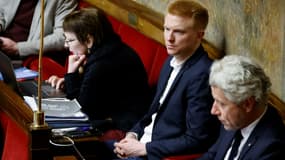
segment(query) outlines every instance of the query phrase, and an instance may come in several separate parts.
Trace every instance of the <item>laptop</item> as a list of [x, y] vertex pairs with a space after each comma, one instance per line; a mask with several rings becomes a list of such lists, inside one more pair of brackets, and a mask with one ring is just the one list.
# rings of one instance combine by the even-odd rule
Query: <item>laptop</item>
[[[4, 53], [0, 51], [0, 71], [3, 77], [3, 81], [15, 91], [18, 95], [22, 97], [25, 96], [37, 96], [38, 94], [38, 84], [36, 80], [32, 80], [22, 81], [18, 82], [15, 75], [14, 70], [14, 68], [9, 57], [4, 54]], [[52, 87], [51, 86], [51, 85], [44, 82], [43, 81], [41, 89], [42, 94], [42, 98], [61, 98], [66, 97], [66, 95], [62, 90], [58, 90]]]

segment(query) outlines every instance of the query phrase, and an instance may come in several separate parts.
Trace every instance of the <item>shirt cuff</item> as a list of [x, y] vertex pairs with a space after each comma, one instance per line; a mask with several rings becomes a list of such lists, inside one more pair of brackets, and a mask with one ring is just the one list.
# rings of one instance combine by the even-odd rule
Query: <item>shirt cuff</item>
[[126, 137], [137, 139], [138, 139], [138, 134], [134, 132], [127, 132], [126, 135]]

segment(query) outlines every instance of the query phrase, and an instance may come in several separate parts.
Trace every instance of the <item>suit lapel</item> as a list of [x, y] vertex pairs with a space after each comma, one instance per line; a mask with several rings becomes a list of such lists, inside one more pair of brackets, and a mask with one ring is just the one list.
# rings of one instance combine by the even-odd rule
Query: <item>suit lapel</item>
[[[200, 46], [193, 55], [186, 60], [181, 69], [177, 75], [167, 94], [165, 98], [164, 104], [169, 100], [169, 96], [173, 93], [176, 88], [177, 85], [183, 75], [185, 71], [190, 70], [188, 69], [199, 60], [203, 55], [204, 51], [202, 46]], [[168, 63], [169, 65], [169, 69], [167, 71], [167, 77], [165, 76], [162, 82], [163, 82], [164, 85], [163, 85], [161, 90], [159, 96], [157, 96], [158, 100], [157, 98], [158, 102], [163, 93], [168, 81], [170, 75], [173, 69], [174, 68], [170, 67], [170, 62], [172, 58], [171, 58]], [[162, 112], [165, 105], [164, 106], [162, 103], [161, 108], [158, 113], [158, 116], [160, 112]]]
[[[162, 105], [161, 106], [160, 110], [159, 108], [158, 116], [159, 114], [159, 113], [163, 111], [163, 108], [166, 106], [163, 104], [167, 104], [168, 99], [169, 101], [169, 96], [172, 94], [176, 87], [176, 86], [181, 78], [186, 69], [185, 65], [184, 65], [179, 72], [175, 78], [168, 92]], [[173, 69], [171, 69], [168, 74], [168, 76], [166, 80], [164, 82], [164, 88], [160, 94], [159, 98], [161, 97], [168, 82], [168, 79]], [[159, 102], [159, 99], [158, 100]]]
[[235, 132], [233, 131], [230, 132], [226, 131], [222, 131], [226, 134], [225, 135], [221, 135], [222, 141], [220, 142], [220, 146], [219, 148], [216, 156], [215, 159], [220, 160], [220, 159], [224, 159], [224, 158], [226, 154], [226, 153], [230, 147], [234, 138]]
[[243, 159], [246, 154], [251, 148], [255, 143], [258, 137], [259, 136], [250, 136], [246, 143], [244, 145], [240, 154], [239, 159]]
[[159, 81], [160, 84], [159, 85], [157, 89], [157, 93], [155, 97], [154, 98], [151, 110], [149, 113], [150, 113], [150, 117], [153, 113], [157, 112], [158, 109], [160, 105], [159, 102], [160, 98], [162, 95], [167, 84], [168, 79], [173, 69], [172, 68], [169, 64], [170, 64], [170, 62], [171, 58], [170, 57], [167, 61], [167, 65], [165, 69], [161, 74], [166, 76], [162, 76], [160, 80]]
[[166, 66], [168, 67], [164, 74], [167, 76], [164, 76], [162, 80], [161, 81], [162, 86], [161, 84], [160, 86], [159, 91], [159, 95], [158, 93], [156, 97], [156, 102], [157, 100], [158, 102], [161, 97], [166, 87], [168, 80], [173, 69], [170, 65], [170, 61], [169, 61], [168, 65], [170, 66]]
[[260, 120], [250, 135], [241, 152], [240, 157], [239, 159], [243, 159], [247, 152], [251, 149], [253, 145], [255, 145], [256, 142], [261, 135], [262, 134], [264, 134], [264, 128], [268, 128], [266, 126], [268, 125], [265, 123], [269, 121], [266, 119], [271, 119], [270, 115], [269, 113], [270, 109], [269, 106], [265, 114]]
[[[179, 81], [183, 74], [185, 70], [185, 69], [183, 66], [175, 78], [166, 96], [165, 100], [166, 102], [169, 98], [167, 97], [172, 94], [170, 93], [174, 92], [173, 91], [175, 87]], [[165, 88], [167, 83], [166, 81]]]

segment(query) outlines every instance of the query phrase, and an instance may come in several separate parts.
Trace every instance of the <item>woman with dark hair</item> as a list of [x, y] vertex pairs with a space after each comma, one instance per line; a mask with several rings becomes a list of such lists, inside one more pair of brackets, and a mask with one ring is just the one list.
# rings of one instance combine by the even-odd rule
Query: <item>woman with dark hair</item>
[[63, 79], [56, 76], [51, 76], [47, 81], [53, 86], [59, 89], [65, 88], [67, 98], [72, 99], [76, 98], [82, 107], [83, 110], [95, 124], [98, 122], [106, 122], [110, 125], [104, 126], [105, 129], [117, 129], [121, 131], [127, 131], [136, 123], [147, 110], [149, 105], [150, 99], [149, 89], [146, 72], [143, 64], [135, 51], [121, 41], [120, 37], [114, 32], [111, 24], [102, 11], [94, 8], [85, 8], [81, 10], [73, 12], [65, 18], [63, 25], [65, 40], [65, 45], [73, 54], [69, 55], [68, 70]]

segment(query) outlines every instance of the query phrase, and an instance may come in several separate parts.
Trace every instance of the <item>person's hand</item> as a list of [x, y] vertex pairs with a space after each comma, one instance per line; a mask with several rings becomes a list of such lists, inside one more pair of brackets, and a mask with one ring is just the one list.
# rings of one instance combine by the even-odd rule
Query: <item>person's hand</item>
[[17, 56], [19, 55], [18, 46], [17, 48], [17, 43], [9, 38], [4, 37], [0, 37], [1, 41], [1, 45], [0, 46], [2, 51], [9, 56]]
[[121, 158], [132, 157], [144, 156], [148, 153], [146, 153], [146, 149], [145, 144], [140, 142], [134, 138], [129, 138], [127, 137], [120, 141], [121, 142], [114, 143], [115, 149], [114, 148], [114, 153], [118, 155], [117, 156]]
[[138, 139], [137, 136], [138, 135], [134, 132], [127, 132], [125, 138], [131, 138]]
[[86, 55], [71, 55], [69, 56], [68, 67], [68, 73], [72, 73], [76, 72], [79, 68], [80, 66], [84, 65], [84, 63], [86, 59]]
[[53, 87], [57, 89], [63, 89], [64, 87], [64, 78], [59, 78], [58, 76], [55, 75], [51, 76], [50, 75], [49, 79], [44, 82], [48, 83]]

